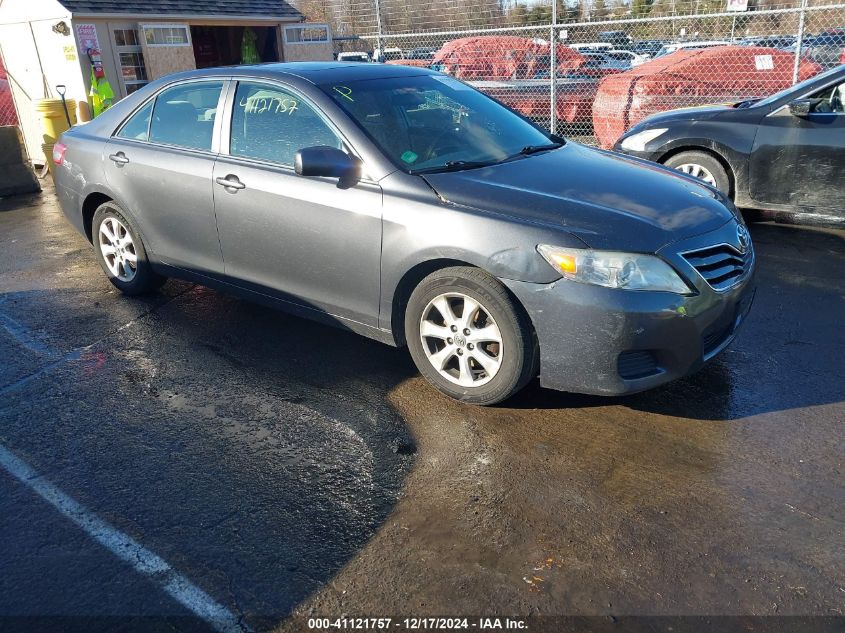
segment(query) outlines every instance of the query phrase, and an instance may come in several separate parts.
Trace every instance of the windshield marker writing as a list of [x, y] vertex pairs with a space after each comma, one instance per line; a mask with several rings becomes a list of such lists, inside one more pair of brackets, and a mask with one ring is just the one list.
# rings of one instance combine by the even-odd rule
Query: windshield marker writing
[[334, 86], [333, 90], [345, 98], [354, 103], [354, 99], [351, 97], [352, 89], [346, 86]]

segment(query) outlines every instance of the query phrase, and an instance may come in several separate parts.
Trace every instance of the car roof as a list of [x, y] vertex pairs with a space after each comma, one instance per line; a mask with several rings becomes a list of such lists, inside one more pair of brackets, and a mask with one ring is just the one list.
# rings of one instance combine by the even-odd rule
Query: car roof
[[351, 81], [437, 74], [427, 69], [397, 65], [375, 64], [364, 64], [352, 62], [291, 62], [289, 63], [273, 63], [224, 67], [189, 71], [169, 76], [170, 80], [181, 80], [204, 77], [225, 76], [235, 76], [273, 78], [298, 77], [315, 84], [343, 81]]

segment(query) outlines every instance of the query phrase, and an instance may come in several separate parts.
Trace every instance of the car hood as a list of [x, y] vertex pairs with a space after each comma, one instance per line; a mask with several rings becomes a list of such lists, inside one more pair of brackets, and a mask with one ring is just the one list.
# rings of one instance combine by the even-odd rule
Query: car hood
[[659, 127], [659, 124], [680, 120], [685, 122], [706, 120], [720, 113], [727, 111], [734, 110], [736, 103], [712, 104], [711, 105], [682, 108], [656, 113], [643, 120], [626, 133], [626, 137], [631, 131], [645, 127], [650, 128]]
[[423, 176], [440, 196], [451, 203], [564, 229], [577, 236], [592, 248], [641, 252], [655, 252], [666, 244], [716, 229], [734, 217], [715, 191], [691, 178], [651, 163], [613, 153], [591, 149], [574, 143], [568, 143], [560, 149], [488, 167], [457, 172], [427, 174]]

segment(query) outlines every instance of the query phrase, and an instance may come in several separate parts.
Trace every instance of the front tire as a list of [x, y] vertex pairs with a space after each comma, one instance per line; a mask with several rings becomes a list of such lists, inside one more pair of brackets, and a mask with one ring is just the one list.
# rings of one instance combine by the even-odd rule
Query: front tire
[[538, 374], [539, 355], [532, 327], [528, 319], [500, 282], [480, 269], [468, 267], [452, 267], [437, 271], [423, 279], [411, 294], [405, 314], [405, 331], [410, 353], [421, 374], [443, 393], [457, 400], [478, 405], [492, 405], [507, 400]]
[[97, 258], [104, 272], [114, 286], [127, 295], [138, 295], [156, 290], [166, 281], [166, 277], [161, 276], [152, 269], [139, 233], [132, 223], [128, 221], [123, 210], [113, 202], [107, 202], [98, 207], [92, 220], [92, 237]]
[[676, 154], [665, 161], [664, 165], [700, 179], [714, 187], [727, 196], [732, 197], [730, 178], [725, 168], [717, 158], [707, 152], [699, 151], [686, 151]]

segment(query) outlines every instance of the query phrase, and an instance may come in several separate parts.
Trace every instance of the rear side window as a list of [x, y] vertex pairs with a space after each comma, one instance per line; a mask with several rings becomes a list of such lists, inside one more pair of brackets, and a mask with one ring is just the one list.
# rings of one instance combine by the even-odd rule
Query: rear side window
[[203, 150], [211, 150], [212, 139], [218, 104], [224, 82], [195, 82], [174, 86], [163, 91], [156, 97], [150, 129], [150, 141], [180, 147]]
[[316, 111], [295, 94], [278, 87], [255, 83], [241, 82], [238, 86], [233, 109], [230, 148], [230, 155], [243, 157], [292, 166], [297, 152], [302, 149], [315, 146], [328, 146], [343, 150], [343, 144], [339, 138]]
[[153, 109], [153, 102], [150, 102], [134, 114], [124, 125], [117, 134], [118, 137], [136, 140], [145, 141], [149, 140], [149, 132], [150, 120]]

